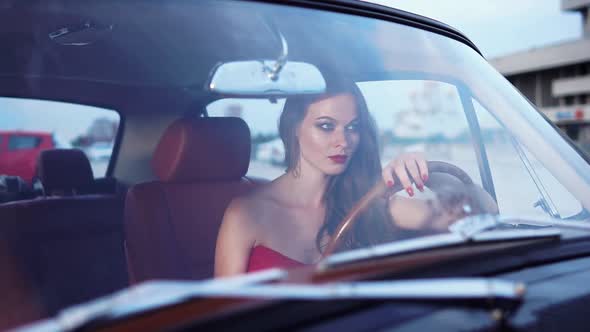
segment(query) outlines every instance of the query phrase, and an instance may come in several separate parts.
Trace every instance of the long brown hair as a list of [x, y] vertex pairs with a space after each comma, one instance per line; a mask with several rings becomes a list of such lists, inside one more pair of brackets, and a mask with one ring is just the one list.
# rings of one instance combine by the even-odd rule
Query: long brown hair
[[[309, 106], [315, 102], [335, 95], [348, 94], [352, 95], [356, 103], [358, 130], [360, 136], [359, 143], [345, 171], [330, 178], [323, 196], [326, 210], [324, 222], [317, 235], [316, 244], [321, 252], [326, 240], [334, 234], [336, 227], [354, 205], [377, 181], [381, 181], [381, 168], [376, 125], [368, 110], [367, 106], [360, 90], [356, 84], [350, 83], [329, 86], [325, 94], [319, 95], [288, 97], [279, 121], [279, 134], [285, 146], [285, 159], [287, 170], [296, 174], [300, 156], [299, 145], [296, 131], [306, 114]], [[392, 223], [388, 221], [390, 217], [384, 200], [377, 202], [360, 215], [352, 231], [347, 233], [340, 250], [352, 249], [382, 242], [392, 234]]]

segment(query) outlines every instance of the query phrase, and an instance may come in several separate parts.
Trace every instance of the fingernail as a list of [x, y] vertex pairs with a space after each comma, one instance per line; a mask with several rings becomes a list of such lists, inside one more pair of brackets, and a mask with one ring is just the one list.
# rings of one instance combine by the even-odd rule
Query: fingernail
[[389, 180], [388, 180], [386, 184], [387, 184], [387, 187], [392, 187], [393, 185], [393, 181]]
[[407, 187], [409, 188], [406, 188], [407, 193], [411, 196], [415, 195], [414, 194], [413, 189], [411, 187]]
[[422, 192], [424, 192], [424, 186], [422, 185], [417, 185], [417, 188]]
[[422, 178], [424, 182], [428, 181], [428, 177], [429, 178], [427, 174], [424, 174], [422, 177]]

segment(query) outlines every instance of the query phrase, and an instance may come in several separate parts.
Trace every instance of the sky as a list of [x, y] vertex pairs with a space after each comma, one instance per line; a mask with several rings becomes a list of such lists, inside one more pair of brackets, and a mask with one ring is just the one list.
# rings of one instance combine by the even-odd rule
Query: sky
[[560, 10], [561, 0], [555, 0], [390, 0], [369, 0], [373, 2], [400, 9], [432, 18], [452, 26], [462, 32], [473, 41], [487, 58], [491, 58], [573, 39], [580, 38], [582, 34], [581, 15], [576, 12], [565, 12]]
[[102, 118], [107, 118], [119, 122], [119, 114], [113, 111], [89, 106], [50, 101], [0, 97], [0, 130], [18, 130], [45, 131], [53, 133], [57, 139], [65, 143], [70, 142], [78, 136], [85, 133], [95, 119]]

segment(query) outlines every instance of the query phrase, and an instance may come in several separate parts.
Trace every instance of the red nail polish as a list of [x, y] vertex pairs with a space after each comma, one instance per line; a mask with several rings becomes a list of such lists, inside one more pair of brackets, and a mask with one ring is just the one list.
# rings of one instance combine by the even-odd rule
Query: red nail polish
[[409, 188], [406, 188], [407, 193], [411, 196], [415, 195], [414, 194], [413, 189], [411, 187], [407, 187]]
[[427, 174], [424, 174], [422, 177], [422, 178], [424, 182], [428, 181], [428, 177], [429, 178]]
[[422, 185], [417, 185], [417, 188], [422, 192], [424, 192], [424, 186]]
[[393, 181], [389, 180], [388, 180], [386, 184], [387, 184], [387, 187], [392, 187], [393, 185]]

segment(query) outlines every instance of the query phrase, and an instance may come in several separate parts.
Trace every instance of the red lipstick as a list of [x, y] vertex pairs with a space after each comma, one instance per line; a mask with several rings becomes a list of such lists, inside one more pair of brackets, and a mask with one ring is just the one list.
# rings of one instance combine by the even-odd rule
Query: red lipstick
[[327, 157], [335, 163], [339, 164], [343, 164], [347, 162], [348, 156], [346, 155], [335, 155]]

